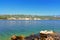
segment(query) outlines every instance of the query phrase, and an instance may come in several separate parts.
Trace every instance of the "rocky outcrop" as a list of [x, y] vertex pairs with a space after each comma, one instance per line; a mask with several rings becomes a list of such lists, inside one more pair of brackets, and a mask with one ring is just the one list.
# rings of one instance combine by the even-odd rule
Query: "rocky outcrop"
[[[30, 36], [24, 37], [24, 36], [16, 36], [16, 35], [14, 35], [11, 37], [11, 40], [60, 40], [60, 34], [57, 33], [53, 33], [53, 31], [47, 31], [47, 33], [44, 33], [44, 31], [43, 32], [42, 31], [39, 33], [38, 34], [31, 34]], [[51, 35], [50, 32], [51, 32]], [[46, 32], [46, 31], [45, 31]], [[52, 33], [53, 33], [53, 34]]]

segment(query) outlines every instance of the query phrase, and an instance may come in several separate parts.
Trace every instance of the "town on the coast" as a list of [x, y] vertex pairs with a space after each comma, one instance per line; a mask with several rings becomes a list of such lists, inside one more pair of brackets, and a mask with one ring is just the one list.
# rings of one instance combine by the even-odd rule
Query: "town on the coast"
[[60, 40], [60, 34], [57, 33], [52, 31], [52, 30], [49, 31], [45, 30], [44, 31], [40, 31], [40, 33], [36, 34], [33, 33], [29, 36], [25, 37], [22, 35], [20, 36], [12, 35], [11, 40]]
[[60, 20], [60, 16], [44, 16], [32, 15], [0, 15], [0, 20]]

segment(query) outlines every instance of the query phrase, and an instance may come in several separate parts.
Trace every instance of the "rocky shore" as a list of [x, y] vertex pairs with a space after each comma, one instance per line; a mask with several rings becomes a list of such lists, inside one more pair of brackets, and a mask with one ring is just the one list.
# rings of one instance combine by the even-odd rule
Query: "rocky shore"
[[40, 33], [36, 34], [34, 34], [34, 33], [29, 36], [25, 37], [23, 35], [19, 36], [13, 35], [11, 38], [11, 40], [60, 40], [60, 33], [56, 33], [52, 31], [50, 31], [46, 33], [46, 31], [41, 31]]

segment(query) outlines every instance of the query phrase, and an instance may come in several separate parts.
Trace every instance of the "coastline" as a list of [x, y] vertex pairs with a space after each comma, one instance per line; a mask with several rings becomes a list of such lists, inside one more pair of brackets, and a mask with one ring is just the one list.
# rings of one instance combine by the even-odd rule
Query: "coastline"
[[60, 20], [60, 17], [56, 16], [45, 16], [33, 15], [0, 15], [0, 20]]

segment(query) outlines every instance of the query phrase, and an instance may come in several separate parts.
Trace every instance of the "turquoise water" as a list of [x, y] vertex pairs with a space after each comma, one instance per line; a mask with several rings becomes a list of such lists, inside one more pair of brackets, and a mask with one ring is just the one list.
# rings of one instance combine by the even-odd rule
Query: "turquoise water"
[[42, 30], [54, 30], [56, 32], [60, 32], [60, 20], [45, 20], [35, 21], [31, 20], [33, 21], [29, 21], [19, 20], [21, 21], [17, 20], [0, 20], [0, 40], [10, 40], [10, 37], [15, 34], [16, 35], [21, 35], [28, 36], [32, 33], [35, 32], [33, 33], [38, 33]]

